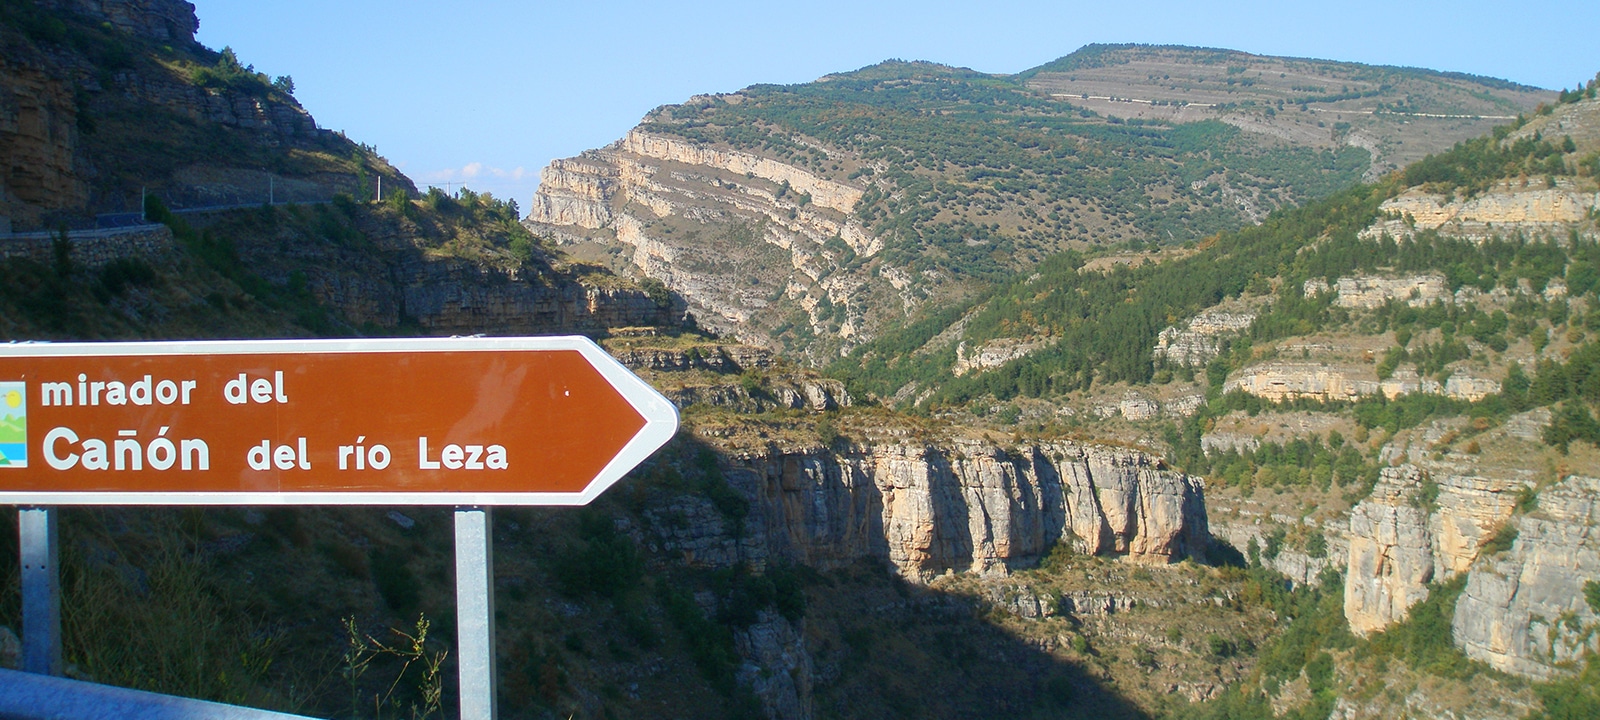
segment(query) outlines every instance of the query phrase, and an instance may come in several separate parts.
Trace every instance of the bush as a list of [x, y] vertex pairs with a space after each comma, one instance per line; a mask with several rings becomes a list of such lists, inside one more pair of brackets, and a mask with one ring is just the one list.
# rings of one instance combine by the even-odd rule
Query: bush
[[1484, 555], [1491, 555], [1500, 553], [1511, 549], [1518, 536], [1518, 528], [1509, 521], [1498, 529], [1494, 535], [1481, 547], [1480, 553]]
[[156, 284], [158, 277], [156, 270], [141, 258], [117, 258], [101, 268], [97, 282], [96, 294], [103, 301], [122, 294], [130, 287], [146, 287]]
[[1306, 552], [1309, 557], [1314, 558], [1323, 558], [1327, 557], [1327, 543], [1326, 538], [1322, 532], [1315, 532], [1307, 539], [1306, 546]]
[[579, 514], [578, 545], [567, 549], [555, 559], [553, 571], [560, 592], [574, 598], [592, 594], [607, 598], [616, 599], [638, 584], [643, 576], [643, 563], [630, 537], [617, 531], [611, 517], [598, 510], [587, 508]]
[[390, 608], [403, 613], [414, 610], [419, 599], [418, 582], [408, 565], [409, 553], [399, 548], [381, 548], [373, 553], [370, 562], [373, 579], [381, 596]]

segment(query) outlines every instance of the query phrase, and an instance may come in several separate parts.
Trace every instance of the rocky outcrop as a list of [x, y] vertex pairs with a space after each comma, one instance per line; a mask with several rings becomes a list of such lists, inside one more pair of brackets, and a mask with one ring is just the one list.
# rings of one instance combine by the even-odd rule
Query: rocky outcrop
[[1350, 518], [1348, 565], [1344, 596], [1344, 613], [1353, 632], [1364, 637], [1404, 618], [1411, 606], [1427, 597], [1427, 584], [1434, 579], [1434, 565], [1426, 511], [1414, 502], [1421, 485], [1421, 475], [1412, 467], [1386, 469], [1370, 495], [1352, 510]]
[[1437, 230], [1441, 235], [1483, 240], [1493, 237], [1510, 237], [1519, 234], [1530, 237], [1554, 236], [1564, 239], [1569, 230], [1578, 229], [1593, 233], [1592, 213], [1600, 204], [1600, 192], [1595, 192], [1591, 184], [1581, 186], [1570, 178], [1556, 178], [1553, 186], [1543, 177], [1531, 180], [1505, 181], [1485, 193], [1470, 197], [1434, 195], [1416, 188], [1384, 202], [1380, 208], [1387, 216], [1362, 233], [1369, 238], [1385, 234], [1393, 237], [1411, 237], [1417, 230]]
[[1572, 476], [1538, 494], [1538, 510], [1515, 520], [1516, 539], [1507, 552], [1483, 557], [1474, 563], [1463, 594], [1457, 601], [1452, 627], [1456, 643], [1471, 657], [1488, 663], [1498, 669], [1526, 677], [1544, 679], [1579, 669], [1583, 656], [1600, 650], [1600, 615], [1586, 599], [1585, 584], [1600, 579], [1600, 539], [1595, 538], [1595, 528], [1600, 525], [1600, 479]]
[[1330, 291], [1337, 292], [1336, 305], [1340, 307], [1364, 309], [1376, 309], [1396, 300], [1402, 301], [1413, 307], [1422, 307], [1435, 302], [1450, 302], [1453, 298], [1446, 280], [1442, 275], [1431, 274], [1393, 278], [1374, 276], [1341, 277], [1330, 287], [1325, 280], [1314, 278], [1305, 282], [1302, 289], [1303, 294], [1309, 297], [1325, 294]]
[[1240, 391], [1277, 402], [1303, 398], [1327, 401], [1342, 400], [1354, 400], [1362, 396], [1377, 394], [1381, 386], [1368, 370], [1366, 378], [1356, 376], [1360, 370], [1317, 363], [1270, 362], [1245, 368], [1224, 384], [1224, 392]]
[[1381, 210], [1410, 217], [1418, 229], [1436, 229], [1449, 223], [1475, 223], [1513, 226], [1575, 223], [1586, 219], [1589, 211], [1600, 204], [1600, 193], [1582, 192], [1572, 189], [1542, 187], [1526, 188], [1507, 186], [1508, 192], [1491, 192], [1465, 201], [1417, 192], [1411, 192], [1387, 201], [1381, 206]]
[[77, 104], [71, 89], [51, 76], [40, 64], [0, 53], [0, 213], [20, 227], [38, 226], [42, 213], [80, 206], [88, 200], [88, 189], [76, 172], [74, 155], [77, 145]]
[[744, 345], [708, 345], [685, 348], [634, 347], [619, 349], [612, 354], [626, 366], [636, 371], [675, 372], [702, 370], [722, 374], [742, 373], [748, 370], [768, 368], [774, 366], [774, 355], [766, 349]]
[[847, 347], [859, 340], [866, 312], [875, 307], [900, 307], [916, 292], [869, 273], [841, 270], [850, 260], [874, 256], [883, 246], [850, 214], [864, 190], [774, 159], [636, 129], [611, 146], [554, 162], [544, 170], [526, 222], [531, 229], [564, 243], [594, 242], [624, 249], [623, 259], [639, 272], [659, 279], [687, 300], [704, 326], [755, 344], [770, 344], [768, 333], [803, 312], [811, 332]]
[[687, 384], [672, 386], [658, 386], [658, 390], [680, 409], [696, 405], [718, 407], [744, 413], [759, 413], [775, 409], [804, 410], [822, 412], [852, 406], [853, 400], [841, 381], [798, 375], [784, 375], [767, 381], [765, 385], [751, 388], [738, 384]]
[[718, 150], [675, 138], [652, 134], [635, 128], [623, 141], [623, 149], [641, 156], [692, 165], [704, 166], [739, 174], [748, 174], [776, 183], [786, 184], [791, 190], [809, 196], [812, 203], [843, 213], [850, 213], [864, 193], [860, 189], [827, 180], [793, 166], [766, 158], [741, 152]]
[[761, 703], [767, 718], [774, 720], [808, 720], [813, 717], [813, 670], [812, 655], [805, 643], [803, 619], [798, 627], [779, 614], [762, 610], [755, 623], [734, 633], [736, 651], [744, 661], [735, 672], [736, 681], [749, 688]]
[[191, 43], [199, 27], [194, 5], [184, 0], [41, 0], [40, 5], [53, 9], [75, 13], [100, 22], [104, 22], [137, 36], [163, 42]]
[[1025, 357], [1049, 345], [1055, 339], [1051, 338], [998, 338], [989, 341], [974, 349], [969, 349], [967, 342], [963, 341], [958, 344], [956, 350], [956, 360], [952, 367], [952, 373], [958, 377], [973, 372], [980, 372], [998, 367], [1018, 358]]
[[1249, 328], [1257, 314], [1252, 311], [1233, 312], [1219, 311], [1208, 311], [1196, 316], [1182, 329], [1174, 326], [1164, 329], [1159, 335], [1153, 354], [1156, 361], [1178, 366], [1203, 367], [1220, 353], [1222, 341]]
[[820, 568], [840, 567], [863, 558], [890, 562], [905, 577], [924, 581], [948, 571], [990, 573], [1031, 565], [1056, 542], [1072, 542], [1081, 552], [1117, 555], [1141, 562], [1164, 563], [1202, 554], [1209, 543], [1202, 482], [1162, 467], [1159, 460], [1135, 451], [1071, 444], [1041, 444], [1006, 450], [983, 442], [961, 441], [945, 446], [914, 444], [863, 445], [843, 450], [816, 449], [790, 452], [735, 453], [725, 477], [751, 503], [743, 537], [736, 539], [720, 523], [678, 523], [664, 530], [678, 547], [693, 547], [696, 558], [739, 558], [761, 564], [772, 558], [785, 558]]
[[1415, 465], [1386, 468], [1371, 495], [1352, 510], [1350, 518], [1348, 563], [1345, 592], [1345, 614], [1356, 634], [1367, 635], [1405, 618], [1410, 606], [1428, 597], [1428, 583], [1445, 580], [1469, 570], [1491, 538], [1513, 515], [1520, 490], [1527, 486], [1526, 478], [1499, 478], [1460, 474], [1437, 473], [1426, 477]]
[[1300, 399], [1311, 399], [1325, 401], [1353, 401], [1365, 396], [1382, 395], [1391, 400], [1401, 396], [1416, 393], [1442, 395], [1461, 400], [1476, 401], [1500, 391], [1502, 385], [1497, 381], [1464, 373], [1450, 376], [1445, 382], [1419, 376], [1409, 367], [1399, 369], [1389, 378], [1378, 380], [1370, 367], [1300, 362], [1269, 362], [1245, 368], [1224, 383], [1224, 392], [1239, 391], [1278, 402]]

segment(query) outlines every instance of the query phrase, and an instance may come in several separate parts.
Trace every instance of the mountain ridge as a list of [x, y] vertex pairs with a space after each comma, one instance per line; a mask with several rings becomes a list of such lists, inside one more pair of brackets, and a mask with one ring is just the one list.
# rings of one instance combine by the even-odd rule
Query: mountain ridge
[[[1393, 113], [1475, 107], [1463, 81], [1357, 66], [1248, 56], [1258, 67], [1177, 63], [1170, 49], [1108, 49], [1098, 55], [1134, 52], [1141, 61], [1195, 74], [1182, 91], [1228, 102], [1125, 102], [1131, 92], [1066, 92], [1089, 89], [1063, 74], [1045, 70], [1017, 79], [924, 62], [889, 61], [795, 86], [761, 85], [655, 109], [623, 140], [547, 167], [527, 222], [577, 255], [619, 270], [653, 275], [686, 297], [705, 326], [795, 354], [819, 365], [925, 308], [961, 299], [1060, 250], [1197, 242], [1212, 232], [1257, 222], [1276, 206], [1326, 194], [1360, 176], [1381, 173], [1398, 158], [1486, 132], [1491, 122], [1480, 117], [1391, 117], [1358, 102], [1381, 101]], [[1344, 78], [1353, 96], [1283, 104], [1295, 85], [1290, 70], [1305, 76]], [[790, 170], [754, 173], [722, 163], [702, 164], [691, 147], [733, 153]], [[801, 177], [844, 189], [854, 205], [818, 208], [810, 192], [790, 192]], [[1544, 94], [1483, 87], [1474, 92], [1529, 110]], [[642, 137], [675, 137], [678, 152], [641, 144]], [[763, 242], [734, 247], [720, 238], [750, 236]], [[666, 259], [693, 256], [697, 264], [672, 266]]]

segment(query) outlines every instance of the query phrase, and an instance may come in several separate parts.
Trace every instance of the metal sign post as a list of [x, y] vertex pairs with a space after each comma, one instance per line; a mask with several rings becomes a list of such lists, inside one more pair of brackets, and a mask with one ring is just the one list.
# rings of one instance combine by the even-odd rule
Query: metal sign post
[[23, 668], [26, 672], [58, 676], [62, 674], [62, 658], [57, 510], [52, 507], [24, 507], [19, 509], [19, 536], [21, 567]]
[[492, 516], [489, 508], [457, 507], [454, 513], [458, 643], [457, 650], [460, 690], [460, 719], [465, 720], [492, 720], [497, 717], [497, 668], [494, 648], [495, 626], [493, 587], [493, 547]]

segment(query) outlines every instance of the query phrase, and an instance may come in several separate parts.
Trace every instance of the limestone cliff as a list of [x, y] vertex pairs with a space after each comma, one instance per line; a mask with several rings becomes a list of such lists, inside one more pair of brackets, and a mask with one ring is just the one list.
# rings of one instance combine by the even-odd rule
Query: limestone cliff
[[1540, 178], [1533, 180], [1510, 180], [1499, 183], [1488, 192], [1471, 198], [1431, 194], [1417, 187], [1385, 202], [1380, 207], [1387, 215], [1362, 233], [1369, 238], [1382, 234], [1398, 238], [1410, 237], [1418, 230], [1434, 230], [1446, 236], [1484, 240], [1493, 237], [1507, 238], [1516, 236], [1565, 238], [1572, 230], [1588, 237], [1595, 237], [1594, 211], [1600, 204], [1600, 194], [1588, 178]]
[[1339, 278], [1331, 288], [1326, 281], [1319, 278], [1306, 281], [1303, 286], [1303, 293], [1309, 297], [1336, 291], [1335, 305], [1346, 308], [1375, 309], [1395, 300], [1401, 301], [1412, 307], [1423, 307], [1435, 302], [1449, 302], [1453, 299], [1444, 276], [1436, 274], [1399, 277], [1359, 276]]
[[1519, 494], [1529, 484], [1527, 478], [1502, 476], [1495, 472], [1476, 474], [1423, 471], [1410, 464], [1386, 469], [1371, 495], [1352, 509], [1349, 526], [1349, 546], [1345, 593], [1345, 613], [1353, 631], [1364, 636], [1405, 618], [1410, 607], [1428, 596], [1428, 583], [1449, 579], [1474, 568], [1483, 547], [1513, 515]]
[[1484, 661], [1500, 670], [1543, 680], [1579, 668], [1583, 656], [1600, 650], [1600, 614], [1585, 598], [1585, 584], [1600, 578], [1600, 541], [1593, 536], [1600, 524], [1600, 479], [1573, 476], [1539, 493], [1537, 510], [1514, 521], [1515, 539], [1508, 551], [1480, 558], [1472, 565], [1466, 588], [1456, 605], [1453, 626], [1454, 640], [1471, 657]]
[[820, 568], [840, 567], [861, 559], [886, 560], [907, 578], [925, 581], [946, 572], [1004, 573], [1008, 568], [1029, 566], [1056, 542], [1070, 542], [1083, 552], [1117, 555], [1139, 562], [1165, 563], [1203, 554], [1209, 542], [1202, 482], [1162, 467], [1159, 460], [1135, 451], [1067, 443], [1045, 443], [1006, 450], [982, 441], [954, 441], [949, 444], [892, 442], [791, 450], [730, 450], [727, 481], [751, 503], [742, 536], [733, 535], [712, 509], [682, 508], [663, 514], [657, 541], [693, 562], [717, 565], [785, 558]]
[[1219, 354], [1224, 340], [1236, 336], [1249, 328], [1256, 318], [1256, 310], [1240, 308], [1232, 311], [1222, 308], [1212, 308], [1192, 318], [1183, 329], [1171, 325], [1160, 333], [1152, 354], [1155, 360], [1177, 366], [1203, 367]]
[[71, 89], [56, 81], [40, 65], [0, 55], [0, 159], [0, 211], [16, 225], [23, 227], [38, 224], [40, 213], [80, 205], [87, 200], [88, 189], [78, 174], [74, 156], [77, 145], [77, 106]]
[[1353, 633], [1366, 635], [1404, 618], [1410, 606], [1428, 597], [1426, 585], [1434, 579], [1434, 565], [1426, 511], [1412, 502], [1422, 480], [1415, 468], [1386, 469], [1371, 495], [1352, 511], [1350, 519], [1348, 566], [1344, 597], [1345, 614]]
[[624, 249], [624, 262], [636, 271], [660, 279], [688, 300], [703, 325], [760, 345], [769, 341], [765, 333], [799, 307], [809, 332], [836, 337], [847, 348], [862, 329], [868, 300], [887, 300], [895, 307], [909, 301], [887, 283], [874, 290], [864, 288], [868, 278], [840, 272], [838, 266], [854, 258], [869, 258], [883, 248], [849, 213], [865, 191], [768, 157], [700, 145], [635, 129], [614, 145], [545, 167], [527, 221], [531, 228], [569, 244], [614, 243]]
[[1224, 392], [1239, 391], [1278, 402], [1304, 398], [1325, 401], [1353, 401], [1363, 397], [1381, 394], [1390, 399], [1414, 393], [1442, 395], [1457, 399], [1475, 401], [1500, 391], [1500, 382], [1463, 373], [1450, 376], [1444, 382], [1417, 376], [1414, 370], [1403, 368], [1390, 377], [1379, 380], [1370, 366], [1360, 365], [1296, 362], [1269, 362], [1244, 368], [1224, 384]]

